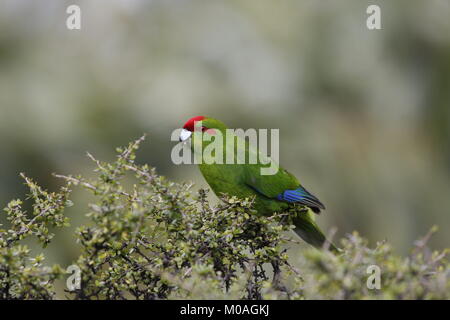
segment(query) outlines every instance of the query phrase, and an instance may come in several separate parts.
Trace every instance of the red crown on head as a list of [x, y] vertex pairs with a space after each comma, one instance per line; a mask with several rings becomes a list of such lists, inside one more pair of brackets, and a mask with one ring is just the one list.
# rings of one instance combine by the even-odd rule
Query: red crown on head
[[203, 116], [197, 116], [190, 119], [184, 124], [183, 128], [192, 132], [194, 131], [194, 128], [195, 122], [204, 120], [206, 118]]

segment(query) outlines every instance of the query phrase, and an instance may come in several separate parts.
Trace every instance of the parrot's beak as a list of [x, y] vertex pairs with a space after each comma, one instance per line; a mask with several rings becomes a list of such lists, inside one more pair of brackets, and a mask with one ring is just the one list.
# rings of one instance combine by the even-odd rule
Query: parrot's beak
[[183, 142], [190, 138], [192, 134], [192, 132], [183, 128], [180, 134], [179, 139], [180, 142]]

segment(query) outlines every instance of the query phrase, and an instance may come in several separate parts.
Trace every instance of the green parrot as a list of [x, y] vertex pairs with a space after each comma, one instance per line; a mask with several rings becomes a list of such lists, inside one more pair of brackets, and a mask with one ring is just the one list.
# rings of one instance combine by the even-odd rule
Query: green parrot
[[[315, 222], [315, 214], [319, 214], [325, 207], [319, 200], [302, 186], [295, 176], [279, 166], [274, 162], [269, 163], [270, 159], [247, 141], [230, 132], [224, 123], [210, 117], [198, 116], [190, 119], [186, 122], [180, 134], [179, 140], [184, 142], [191, 138], [191, 147], [195, 157], [202, 157], [201, 161], [197, 160], [200, 171], [209, 185], [216, 195], [226, 194], [240, 198], [254, 198], [254, 207], [259, 214], [269, 216], [276, 212], [280, 213], [295, 205], [300, 205], [306, 208], [293, 218], [294, 230], [303, 240], [317, 248], [322, 248], [326, 241], [330, 250], [339, 252], [338, 248], [328, 241], [323, 233]], [[274, 174], [261, 174], [263, 168], [268, 168], [276, 165]], [[257, 161], [248, 161], [253, 156], [257, 156]]]

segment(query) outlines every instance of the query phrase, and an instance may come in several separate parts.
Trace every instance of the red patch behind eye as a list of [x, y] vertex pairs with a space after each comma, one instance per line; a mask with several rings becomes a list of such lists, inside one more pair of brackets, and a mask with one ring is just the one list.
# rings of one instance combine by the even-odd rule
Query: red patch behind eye
[[203, 116], [197, 116], [190, 119], [184, 124], [183, 128], [192, 132], [194, 131], [194, 126], [195, 122], [201, 121], [205, 119], [205, 117]]
[[209, 129], [202, 127], [204, 128], [202, 128], [204, 132], [206, 131], [207, 133], [211, 135], [215, 135], [216, 133], [215, 129]]

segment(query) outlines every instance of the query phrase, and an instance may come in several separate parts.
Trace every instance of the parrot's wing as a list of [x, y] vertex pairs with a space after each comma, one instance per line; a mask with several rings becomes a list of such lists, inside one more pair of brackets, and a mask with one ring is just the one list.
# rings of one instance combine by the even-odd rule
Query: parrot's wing
[[316, 213], [320, 213], [320, 209], [325, 209], [325, 206], [321, 203], [319, 199], [306, 190], [304, 187], [301, 186], [296, 189], [292, 190], [286, 190], [278, 195], [277, 198], [279, 200], [293, 203], [297, 203], [305, 205], [309, 207]]
[[[316, 213], [320, 213], [320, 209], [325, 209], [325, 207], [319, 200], [319, 199], [306, 190], [300, 183], [297, 178], [286, 170], [282, 168], [272, 160], [255, 148], [245, 142], [245, 151], [247, 155], [252, 154], [257, 154], [259, 159], [265, 159], [264, 163], [250, 164], [244, 165], [244, 183], [258, 193], [268, 198], [291, 203], [296, 203], [304, 205], [311, 208]], [[275, 174], [269, 175], [263, 175], [261, 169], [265, 167], [266, 168], [272, 166], [276, 166], [277, 170]], [[269, 164], [266, 160], [271, 160]]]
[[316, 213], [320, 213], [320, 209], [325, 209], [325, 207], [318, 198], [305, 189], [293, 175], [284, 169], [280, 167], [278, 171], [275, 175], [261, 175], [258, 165], [252, 166], [247, 166], [245, 181], [246, 185], [265, 197], [291, 203], [297, 203], [311, 208]]

